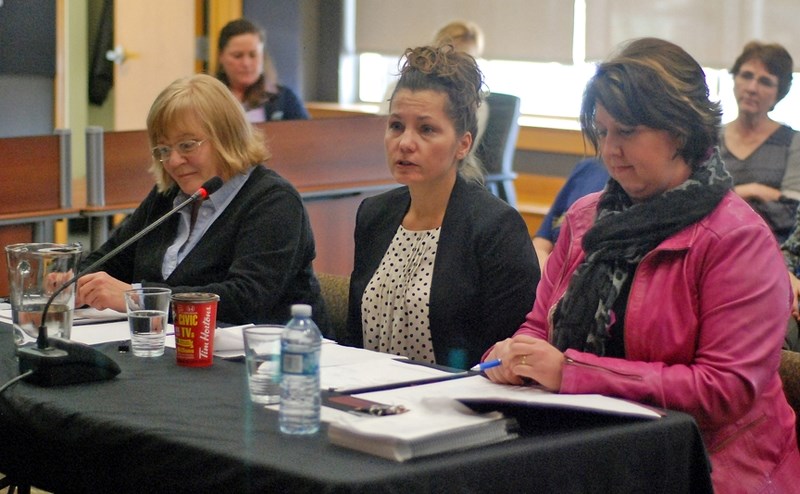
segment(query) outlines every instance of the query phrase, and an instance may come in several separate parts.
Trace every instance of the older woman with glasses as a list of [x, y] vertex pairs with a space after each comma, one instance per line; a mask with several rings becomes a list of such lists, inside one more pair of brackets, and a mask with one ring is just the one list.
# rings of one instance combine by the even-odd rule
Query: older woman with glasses
[[778, 44], [768, 44], [752, 41], [746, 45], [731, 69], [734, 79], [734, 93], [738, 108], [738, 117], [720, 131], [720, 146], [721, 156], [734, 181], [735, 192], [749, 203], [766, 221], [780, 242], [784, 241], [794, 225], [795, 212], [800, 200], [800, 138], [797, 132], [787, 125], [775, 121], [767, 115], [789, 92], [792, 81], [793, 60], [785, 48]]
[[153, 156], [151, 170], [157, 183], [150, 194], [104, 245], [87, 257], [84, 267], [100, 258], [185, 200], [208, 180], [218, 175], [224, 184], [206, 199], [185, 208], [100, 267], [104, 271], [87, 274], [78, 280], [77, 304], [125, 311], [123, 293], [135, 284], [170, 287], [173, 292], [210, 292], [219, 295], [218, 320], [232, 324], [255, 323], [285, 323], [290, 317], [290, 306], [295, 303], [307, 303], [313, 306], [315, 320], [324, 328], [326, 319], [318, 282], [312, 270], [315, 248], [308, 216], [298, 193], [289, 182], [262, 165], [270, 156], [263, 141], [246, 119], [242, 107], [223, 83], [208, 75], [197, 75], [173, 82], [155, 99], [147, 119], [147, 128]]

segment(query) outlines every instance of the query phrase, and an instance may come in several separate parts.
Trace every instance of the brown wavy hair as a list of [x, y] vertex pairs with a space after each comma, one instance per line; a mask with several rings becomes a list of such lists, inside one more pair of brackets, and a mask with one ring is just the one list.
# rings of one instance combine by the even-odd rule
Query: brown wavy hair
[[617, 121], [630, 126], [643, 125], [654, 129], [665, 130], [677, 137], [680, 143], [678, 153], [692, 167], [704, 162], [711, 149], [718, 144], [718, 133], [721, 123], [721, 104], [709, 100], [709, 91], [703, 69], [684, 49], [670, 42], [655, 38], [640, 38], [625, 44], [619, 52], [597, 66], [596, 73], [588, 82], [583, 97], [580, 118], [583, 133], [599, 152], [599, 137], [594, 124], [596, 105], [601, 104]]
[[793, 76], [793, 59], [786, 49], [782, 45], [775, 43], [768, 44], [757, 41], [751, 41], [745, 45], [742, 52], [735, 61], [733, 67], [729, 70], [734, 77], [738, 74], [743, 64], [752, 60], [762, 61], [768, 72], [778, 78], [778, 88], [776, 104], [782, 100], [788, 93], [791, 87]]
[[[221, 29], [218, 41], [218, 56], [220, 56], [232, 37], [245, 34], [256, 34], [263, 45], [263, 70], [259, 78], [245, 90], [243, 102], [247, 109], [251, 109], [259, 107], [276, 96], [278, 91], [278, 74], [268, 50], [265, 30], [247, 19], [241, 18], [229, 22]], [[230, 81], [221, 64], [217, 63], [216, 77], [229, 87]]]

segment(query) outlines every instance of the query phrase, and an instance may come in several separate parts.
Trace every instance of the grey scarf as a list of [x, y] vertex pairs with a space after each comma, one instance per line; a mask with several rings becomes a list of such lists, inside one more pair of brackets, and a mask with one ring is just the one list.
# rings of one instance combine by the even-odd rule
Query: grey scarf
[[608, 329], [611, 323], [611, 311], [623, 286], [635, 270], [642, 258], [665, 239], [708, 215], [713, 210], [732, 186], [732, 180], [718, 154], [714, 152], [707, 161], [698, 166], [683, 184], [645, 202], [633, 204], [618, 182], [611, 179], [598, 204], [598, 213], [594, 224], [584, 237], [582, 245], [587, 255], [573, 275], [566, 293], [557, 306], [554, 315], [554, 345], [562, 351], [571, 348], [593, 353], [601, 356], [605, 354], [605, 344], [609, 336]]

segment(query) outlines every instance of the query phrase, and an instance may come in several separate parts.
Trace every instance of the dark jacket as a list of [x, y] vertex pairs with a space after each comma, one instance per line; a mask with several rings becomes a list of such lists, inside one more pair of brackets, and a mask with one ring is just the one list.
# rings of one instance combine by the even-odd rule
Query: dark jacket
[[[313, 317], [324, 333], [328, 324], [318, 283], [312, 269], [315, 247], [308, 217], [298, 192], [284, 178], [262, 166], [257, 166], [236, 196], [208, 229], [198, 243], [165, 281], [162, 276], [162, 261], [177, 232], [178, 214], [172, 217], [100, 268], [116, 278], [126, 282], [142, 282], [144, 286], [158, 285], [168, 286], [175, 292], [211, 292], [220, 296], [217, 317], [219, 321], [232, 324], [257, 323], [273, 323], [284, 324], [290, 319], [290, 306], [295, 303], [307, 303], [313, 305]], [[174, 187], [165, 194], [159, 194], [155, 188], [134, 212], [112, 235], [110, 239], [83, 262], [85, 267], [172, 209], [178, 188]]]
[[[430, 327], [435, 357], [438, 364], [464, 368], [477, 363], [484, 351], [497, 341], [512, 335], [521, 324], [532, 307], [540, 274], [538, 263], [526, 225], [518, 212], [477, 184], [466, 181], [459, 176], [452, 191], [442, 224], [434, 267], [430, 297]], [[347, 333], [339, 336], [339, 343], [362, 347], [361, 303], [364, 290], [380, 263], [410, 205], [410, 195], [407, 187], [401, 187], [363, 201], [358, 211], [355, 233], [355, 259], [350, 288]]]
[[290, 88], [286, 86], [278, 85], [278, 93], [264, 104], [265, 121], [294, 120], [306, 120], [310, 118], [309, 114], [302, 101]]

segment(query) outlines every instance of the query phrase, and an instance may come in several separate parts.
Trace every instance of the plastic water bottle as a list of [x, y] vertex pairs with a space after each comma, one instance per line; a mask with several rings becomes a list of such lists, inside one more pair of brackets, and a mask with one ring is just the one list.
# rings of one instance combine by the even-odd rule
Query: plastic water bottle
[[296, 304], [291, 307], [292, 318], [287, 324], [281, 339], [281, 398], [279, 410], [279, 423], [281, 432], [291, 434], [314, 434], [320, 429], [320, 373], [319, 366], [322, 336], [317, 326], [311, 318], [312, 312], [311, 306], [303, 304]]

